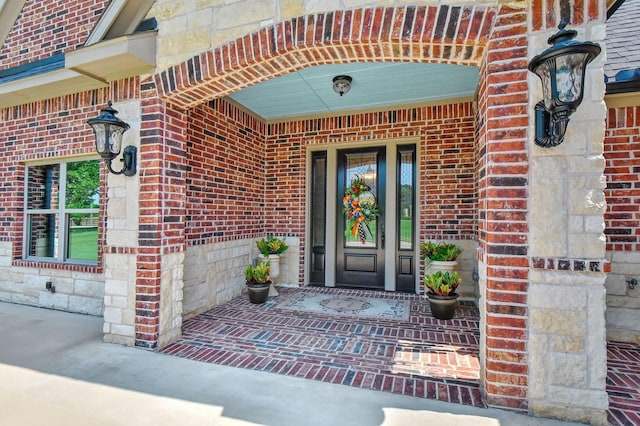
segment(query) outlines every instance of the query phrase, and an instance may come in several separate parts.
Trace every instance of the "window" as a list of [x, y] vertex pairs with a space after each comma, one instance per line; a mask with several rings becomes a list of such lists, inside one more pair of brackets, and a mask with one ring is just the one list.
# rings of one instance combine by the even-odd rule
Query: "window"
[[58, 262], [97, 264], [98, 255], [99, 187], [99, 160], [74, 160], [59, 163], [28, 166], [25, 196], [25, 258]]

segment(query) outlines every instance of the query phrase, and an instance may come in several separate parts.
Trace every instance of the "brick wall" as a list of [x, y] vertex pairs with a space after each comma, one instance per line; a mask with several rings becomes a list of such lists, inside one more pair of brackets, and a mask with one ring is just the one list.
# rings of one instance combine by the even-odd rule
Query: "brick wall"
[[526, 353], [527, 321], [527, 272], [528, 268], [527, 247], [527, 178], [528, 168], [526, 148], [527, 104], [527, 73], [526, 69], [527, 37], [526, 15], [522, 10], [503, 7], [497, 17], [488, 49], [487, 62], [481, 69], [479, 100], [479, 144], [477, 148], [479, 156], [479, 229], [480, 259], [485, 264], [486, 288], [481, 290], [486, 334], [484, 340], [486, 357], [483, 370], [486, 396], [488, 405], [527, 410], [527, 357]]
[[605, 137], [605, 148], [607, 186], [605, 192], [607, 203], [607, 211], [605, 215], [605, 234], [607, 238], [607, 257], [611, 264], [611, 271], [608, 275], [606, 283], [607, 297], [607, 337], [612, 340], [621, 341], [640, 342], [640, 286], [633, 286], [633, 279], [640, 283], [640, 166], [637, 161], [640, 156], [640, 106], [631, 106], [624, 108], [612, 108], [608, 109], [607, 126]]
[[[190, 246], [243, 238], [253, 238], [267, 233], [300, 237], [301, 251], [304, 247], [306, 172], [306, 149], [309, 145], [379, 141], [395, 138], [418, 137], [420, 141], [420, 207], [422, 211], [420, 226], [420, 239], [474, 239], [476, 228], [474, 154], [474, 125], [473, 110], [470, 103], [416, 108], [270, 124], [266, 126], [223, 100], [217, 100], [189, 111], [187, 198], [187, 239]], [[303, 278], [303, 253], [299, 260], [300, 266], [299, 283]]]
[[[264, 197], [265, 187], [265, 145], [264, 124], [244, 112], [222, 100], [215, 100], [195, 108], [189, 111], [188, 126], [187, 200], [186, 235], [189, 245], [199, 245], [242, 238], [251, 238], [260, 236], [264, 233], [265, 205]], [[293, 167], [288, 165], [283, 170]]]
[[104, 8], [110, 2], [106, 0], [87, 0], [55, 1], [27, 0], [14, 26], [14, 31], [10, 32], [0, 52], [0, 69], [9, 68], [52, 56], [56, 54], [71, 51], [82, 46], [100, 17]]
[[[0, 271], [0, 275], [10, 277], [9, 281], [0, 280], [0, 299], [97, 315], [102, 313], [104, 293], [104, 278], [102, 266], [102, 252], [105, 240], [106, 194], [106, 168], [101, 166], [100, 201], [100, 220], [98, 226], [98, 266], [21, 260], [24, 254], [23, 239], [24, 186], [26, 165], [34, 161], [54, 161], [63, 157], [95, 155], [94, 135], [85, 121], [97, 115], [110, 98], [115, 102], [138, 95], [138, 80], [134, 78], [111, 83], [111, 87], [8, 108], [0, 109], [0, 179], [2, 183], [2, 196], [0, 200], [0, 242], [4, 243], [2, 266], [11, 269], [11, 275]], [[56, 288], [56, 294], [45, 291], [45, 281], [52, 281]]]
[[[351, 147], [366, 146], [368, 142], [397, 138], [418, 137], [420, 142], [419, 173], [420, 196], [418, 201], [421, 210], [420, 225], [420, 239], [475, 239], [476, 221], [475, 207], [474, 140], [474, 121], [471, 103], [404, 109], [289, 122], [269, 125], [267, 140], [266, 231], [281, 235], [295, 235], [301, 237], [300, 250], [304, 252], [305, 200], [305, 154], [307, 145], [352, 143]], [[303, 253], [300, 260], [300, 281], [303, 276]]]
[[[218, 38], [208, 41], [211, 32], [202, 33], [202, 28], [189, 28], [190, 34], [180, 33], [179, 39], [195, 39], [192, 43], [202, 43], [202, 49], [209, 45], [216, 47], [160, 72], [155, 77], [161, 97], [166, 101], [188, 109], [201, 103], [204, 98], [219, 98], [247, 86], [309, 66], [331, 63], [357, 62], [364, 58], [368, 61], [405, 61], [438, 62], [477, 66], [482, 59], [495, 14], [494, 8], [481, 5], [448, 6], [436, 5], [361, 8], [313, 13], [286, 19], [276, 25], [270, 25], [248, 34], [244, 25], [241, 31], [245, 35], [222, 45]], [[180, 43], [159, 43], [160, 54], [177, 55], [173, 48], [186, 49]], [[214, 16], [235, 5], [212, 6]], [[229, 17], [228, 27], [232, 27], [236, 20], [242, 21], [244, 16], [223, 15]], [[176, 17], [169, 13], [160, 18], [160, 28], [164, 21]], [[162, 35], [170, 39], [174, 34]], [[175, 14], [185, 13], [178, 9]]]
[[14, 107], [0, 110], [0, 120], [2, 124], [0, 135], [0, 174], [2, 178], [4, 195], [0, 201], [0, 240], [15, 242], [15, 258], [21, 257], [23, 199], [25, 172], [25, 162], [46, 159], [53, 159], [63, 156], [83, 155], [95, 153], [93, 134], [86, 124], [87, 119], [96, 115], [99, 108], [96, 101], [96, 97], [105, 97], [101, 90], [100, 95], [96, 96], [98, 92], [67, 96], [63, 98]]
[[612, 108], [608, 110], [607, 129], [605, 136], [605, 149], [607, 185], [605, 192], [607, 199], [607, 212], [605, 216], [607, 243], [607, 250], [635, 252], [640, 251], [640, 166], [638, 162], [640, 155], [640, 106], [621, 108]]

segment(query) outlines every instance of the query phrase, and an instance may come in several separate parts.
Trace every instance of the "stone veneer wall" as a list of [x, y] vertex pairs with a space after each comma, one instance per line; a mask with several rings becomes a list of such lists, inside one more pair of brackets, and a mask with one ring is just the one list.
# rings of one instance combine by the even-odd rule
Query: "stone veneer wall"
[[244, 286], [244, 269], [250, 261], [251, 245], [256, 240], [250, 239], [242, 239], [208, 244], [191, 246], [187, 247], [184, 263], [183, 318], [186, 319], [203, 312], [215, 306], [228, 301], [240, 295]]
[[[103, 254], [105, 282], [104, 315], [103, 333], [105, 341], [130, 345], [135, 344], [136, 290], [136, 280], [139, 212], [139, 171], [133, 176], [108, 174], [106, 229], [106, 246]], [[123, 136], [123, 147], [128, 145], [139, 146], [141, 119], [140, 100], [128, 100], [114, 103], [113, 107], [119, 111], [118, 118], [128, 123], [131, 127]]]
[[607, 300], [607, 309], [606, 314], [608, 339], [640, 343], [640, 285], [634, 287], [629, 283], [634, 279], [640, 283], [640, 167], [637, 163], [640, 156], [640, 106], [627, 106], [629, 107], [610, 108], [608, 112], [605, 140], [605, 148], [607, 187], [605, 191], [607, 203], [607, 211], [605, 215], [607, 243], [607, 257], [611, 263], [611, 271], [606, 280]]
[[[607, 338], [611, 340], [640, 343], [640, 252], [618, 251], [607, 252], [607, 257], [611, 263], [611, 273], [608, 274], [606, 282], [606, 295], [607, 307], [606, 316]], [[630, 284], [633, 278], [639, 283], [634, 287]]]
[[[607, 425], [608, 398], [606, 391], [605, 282], [607, 267], [605, 259], [604, 216], [606, 210], [603, 145], [605, 125], [604, 82], [603, 68], [606, 57], [604, 13], [604, 2], [590, 1], [563, 10], [557, 18], [571, 22], [578, 31], [578, 39], [602, 44], [603, 51], [587, 68], [583, 103], [571, 117], [563, 143], [553, 148], [541, 148], [533, 144], [534, 104], [543, 97], [539, 78], [531, 72], [527, 74], [529, 93], [528, 99], [529, 129], [527, 147], [529, 154], [529, 209], [528, 214], [530, 267], [528, 281], [528, 390], [529, 410], [536, 415], [578, 421], [598, 425]], [[547, 38], [557, 31], [556, 23], [544, 18], [545, 2], [535, 0], [532, 5], [533, 19], [528, 42], [529, 58], [547, 48]]]
[[[93, 315], [102, 315], [104, 291], [104, 278], [102, 274], [62, 269], [55, 269], [12, 266], [13, 242], [0, 242], [0, 300], [15, 303], [25, 304]], [[45, 288], [47, 281], [51, 281], [55, 287], [57, 293], [52, 293]]]
[[[240, 239], [202, 245], [191, 246], [187, 248], [184, 264], [184, 289], [183, 318], [187, 319], [220, 304], [224, 303], [238, 296], [245, 291], [244, 269], [250, 263], [256, 261], [258, 254], [256, 239]], [[298, 268], [299, 248], [297, 238], [287, 237], [284, 239], [290, 248], [281, 256], [280, 267], [280, 275], [274, 281], [276, 285], [298, 286]]]
[[167, 253], [162, 257], [161, 274], [160, 310], [159, 333], [158, 347], [162, 347], [180, 338], [181, 334], [183, 307], [183, 280], [185, 252]]

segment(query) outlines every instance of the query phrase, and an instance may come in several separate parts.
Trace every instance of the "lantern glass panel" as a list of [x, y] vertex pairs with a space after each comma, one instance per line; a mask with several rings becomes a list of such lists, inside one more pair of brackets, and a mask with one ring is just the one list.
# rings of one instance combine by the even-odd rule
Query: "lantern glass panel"
[[109, 151], [113, 156], [117, 156], [121, 150], [122, 140], [123, 134], [125, 129], [119, 126], [111, 125], [108, 128], [109, 135], [108, 142], [108, 147]]
[[586, 61], [585, 54], [581, 53], [560, 56], [556, 58], [556, 95], [559, 102], [566, 105], [580, 102], [582, 97], [582, 82], [583, 68]]
[[545, 107], [549, 110], [554, 107], [553, 94], [552, 86], [551, 81], [552, 69], [554, 65], [553, 59], [541, 63], [534, 72], [540, 77], [542, 83], [543, 95]]
[[102, 124], [97, 124], [93, 126], [93, 128], [96, 140], [95, 139], [96, 148], [97, 152], [101, 155], [106, 152], [106, 139], [105, 126]]

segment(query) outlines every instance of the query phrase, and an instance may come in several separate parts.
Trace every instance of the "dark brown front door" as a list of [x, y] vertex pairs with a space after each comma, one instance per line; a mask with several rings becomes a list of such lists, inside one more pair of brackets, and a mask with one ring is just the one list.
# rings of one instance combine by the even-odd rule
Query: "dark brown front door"
[[[336, 286], [384, 289], [385, 253], [385, 231], [384, 227], [385, 183], [386, 168], [385, 161], [385, 146], [375, 148], [344, 150], [338, 151], [337, 201], [336, 276]], [[343, 200], [347, 188], [349, 188], [354, 179], [361, 179], [372, 189], [366, 194], [361, 194], [362, 199], [374, 200], [379, 207], [379, 215], [373, 220], [369, 221], [363, 229], [358, 228], [354, 236], [352, 231], [353, 225], [344, 213]]]

